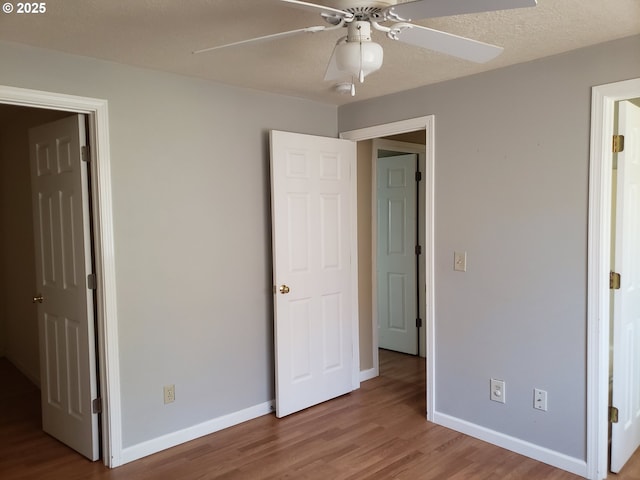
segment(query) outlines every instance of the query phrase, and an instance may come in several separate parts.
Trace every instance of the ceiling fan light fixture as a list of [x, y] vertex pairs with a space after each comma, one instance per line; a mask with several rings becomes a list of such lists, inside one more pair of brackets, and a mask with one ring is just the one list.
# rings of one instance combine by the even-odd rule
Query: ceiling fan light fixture
[[370, 41], [368, 42], [347, 42], [337, 45], [335, 52], [337, 68], [341, 71], [355, 78], [363, 78], [381, 68], [383, 61], [383, 50], [382, 46], [374, 42]]

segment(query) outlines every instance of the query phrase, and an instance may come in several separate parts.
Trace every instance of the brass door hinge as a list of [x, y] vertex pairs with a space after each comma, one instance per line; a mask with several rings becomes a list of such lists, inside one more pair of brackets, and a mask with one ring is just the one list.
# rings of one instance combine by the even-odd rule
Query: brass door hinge
[[609, 422], [612, 423], [618, 423], [619, 412], [617, 408], [610, 405], [609, 410]]
[[102, 412], [102, 402], [100, 396], [92, 401], [92, 413], [97, 414]]
[[610, 285], [610, 289], [620, 289], [621, 285], [621, 278], [620, 274], [612, 271], [610, 273], [609, 283]]
[[612, 148], [613, 153], [618, 153], [623, 151], [624, 149], [624, 135], [613, 135], [613, 139]]

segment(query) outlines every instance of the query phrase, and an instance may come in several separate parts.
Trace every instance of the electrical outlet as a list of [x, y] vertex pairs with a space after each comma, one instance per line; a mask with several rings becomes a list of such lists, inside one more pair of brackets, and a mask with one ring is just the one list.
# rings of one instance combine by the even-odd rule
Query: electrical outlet
[[506, 402], [505, 381], [491, 378], [490, 381], [490, 400], [505, 404], [504, 403]]
[[164, 402], [165, 404], [172, 403], [175, 401], [175, 386], [173, 385], [166, 385], [168, 386], [164, 386]]
[[466, 252], [454, 252], [454, 270], [457, 271], [466, 272], [467, 254]]
[[547, 391], [535, 388], [534, 391], [534, 400], [533, 405], [534, 409], [537, 409], [543, 411], [547, 411]]

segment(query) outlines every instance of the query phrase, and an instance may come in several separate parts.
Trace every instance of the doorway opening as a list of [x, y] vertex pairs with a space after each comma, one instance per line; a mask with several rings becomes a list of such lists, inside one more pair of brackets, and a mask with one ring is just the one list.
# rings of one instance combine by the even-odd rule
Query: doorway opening
[[640, 186], [640, 146], [638, 140], [640, 133], [640, 98], [615, 102], [615, 124], [612, 173], [611, 252], [611, 295], [610, 300], [611, 312], [609, 320], [610, 328], [610, 404], [620, 418], [610, 423], [609, 440], [609, 471], [618, 474], [631, 459], [640, 444], [640, 379], [637, 374], [637, 366], [640, 360], [640, 249], [638, 245], [640, 229], [640, 200], [638, 193]]
[[[421, 299], [424, 314], [423, 325], [419, 336], [424, 345], [424, 352], [426, 364], [426, 419], [432, 421], [435, 408], [434, 356], [434, 281], [433, 260], [434, 233], [433, 218], [434, 116], [427, 116], [340, 133], [342, 138], [359, 142], [357, 166], [358, 172], [358, 295], [360, 346], [360, 380], [364, 381], [379, 375], [379, 362], [377, 328], [377, 319], [373, 311], [374, 299], [377, 295], [372, 278], [372, 269], [375, 264], [371, 238], [372, 226], [371, 218], [375, 209], [372, 209], [372, 142], [363, 142], [417, 131], [424, 139], [420, 145], [424, 150], [424, 169], [421, 180], [424, 185], [424, 201], [421, 205], [421, 234], [424, 239], [420, 259], [425, 285], [424, 294]], [[361, 155], [361, 150], [368, 153]]]
[[[9, 105], [0, 105], [0, 167], [2, 183], [0, 202], [0, 216], [3, 234], [0, 243], [0, 254], [3, 260], [1, 297], [0, 303], [4, 306], [2, 319], [4, 364], [2, 373], [15, 380], [10, 390], [16, 395], [29, 391], [24, 385], [26, 378], [40, 390], [46, 384], [65, 383], [66, 376], [51, 375], [58, 369], [42, 369], [42, 345], [39, 341], [39, 303], [51, 304], [50, 298], [43, 298], [36, 273], [43, 262], [38, 262], [34, 253], [39, 250], [44, 253], [53, 249], [36, 249], [36, 239], [53, 238], [50, 234], [38, 237], [34, 231], [29, 133], [32, 128], [58, 121], [75, 115], [69, 112], [40, 109]], [[41, 417], [42, 409], [32, 410], [22, 410], [18, 416], [27, 417], [44, 427]], [[60, 393], [51, 404], [51, 408], [60, 415], [68, 409], [57, 407], [58, 400], [68, 397], [65, 388], [55, 388]], [[49, 282], [59, 277], [58, 263], [51, 258], [49, 273]], [[83, 441], [83, 447], [93, 460], [97, 454], [89, 443], [86, 447]], [[83, 407], [72, 419], [89, 418]], [[73, 422], [63, 421], [64, 431], [72, 432], [68, 424]], [[63, 345], [67, 341], [57, 340], [51, 346]], [[49, 230], [61, 222], [48, 222]], [[64, 370], [66, 362], [54, 362]], [[90, 363], [95, 364], [94, 356], [90, 355]], [[86, 321], [72, 325], [87, 325]], [[74, 261], [64, 267], [78, 264]], [[96, 340], [92, 335], [92, 348]], [[23, 387], [17, 387], [22, 381]]]
[[[4, 86], [0, 86], [0, 107], [7, 108], [27, 107], [31, 110], [50, 111], [57, 111], [64, 116], [71, 114], [85, 114], [87, 118], [89, 143], [93, 148], [89, 152], [89, 168], [92, 181], [91, 207], [87, 213], [93, 215], [94, 235], [93, 245], [95, 264], [96, 331], [97, 359], [102, 406], [101, 421], [101, 457], [105, 465], [113, 467], [121, 464], [121, 431], [117, 330], [117, 313], [115, 294], [115, 268], [113, 250], [113, 235], [107, 103], [101, 100]], [[29, 284], [29, 295], [33, 295], [34, 284]]]
[[[80, 160], [80, 145], [87, 145], [86, 118], [70, 112], [0, 104], [0, 161], [3, 183], [0, 204], [3, 236], [0, 253], [3, 258], [2, 280], [4, 343], [4, 357], [44, 394], [40, 410], [21, 410], [22, 416], [32, 416], [43, 430], [91, 460], [99, 459], [99, 427], [96, 413], [91, 413], [92, 399], [99, 399], [96, 370], [94, 322], [95, 314], [93, 292], [85, 283], [86, 272], [94, 272], [90, 236], [92, 216], [87, 202], [90, 194], [88, 176], [79, 173], [86, 170], [86, 163]], [[8, 366], [4, 372], [15, 377]]]
[[601, 480], [607, 478], [609, 467], [609, 399], [611, 366], [615, 367], [610, 360], [611, 340], [610, 326], [611, 310], [610, 272], [612, 249], [612, 185], [614, 157], [612, 139], [616, 129], [615, 113], [617, 102], [640, 97], [640, 78], [592, 88], [589, 205], [588, 294], [587, 312], [588, 330], [588, 362], [587, 366], [588, 382], [587, 407], [588, 416], [587, 429], [587, 467], [589, 478]]
[[423, 297], [425, 289], [423, 263], [421, 259], [424, 236], [421, 217], [425, 194], [422, 172], [425, 168], [425, 155], [426, 135], [424, 130], [372, 140], [372, 198], [371, 205], [372, 234], [372, 293], [373, 331], [377, 333], [377, 347], [413, 355], [425, 356], [425, 337], [421, 335], [424, 312]]

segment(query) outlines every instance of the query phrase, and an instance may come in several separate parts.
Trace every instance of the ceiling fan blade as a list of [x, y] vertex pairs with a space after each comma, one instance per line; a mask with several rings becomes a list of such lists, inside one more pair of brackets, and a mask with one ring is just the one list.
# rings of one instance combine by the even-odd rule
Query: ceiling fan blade
[[452, 34], [417, 25], [401, 24], [404, 27], [393, 38], [403, 42], [478, 63], [484, 63], [498, 56], [504, 48]]
[[289, 31], [277, 33], [259, 37], [239, 41], [222, 45], [197, 50], [192, 52], [194, 54], [199, 54], [219, 49], [241, 45], [251, 43], [255, 43], [272, 40], [279, 38], [283, 38], [304, 33], [316, 33], [327, 29], [327, 26], [312, 26], [304, 28]]
[[381, 14], [390, 19], [396, 18], [397, 20], [406, 21], [437, 17], [465, 14], [529, 7], [533, 7], [537, 5], [537, 0], [475, 0], [471, 1], [467, 0], [418, 0], [400, 4], [388, 8]]
[[290, 6], [305, 10], [310, 11], [317, 13], [324, 14], [331, 17], [340, 17], [345, 19], [349, 19], [353, 18], [353, 14], [342, 10], [299, 0], [279, 0], [286, 3]]

